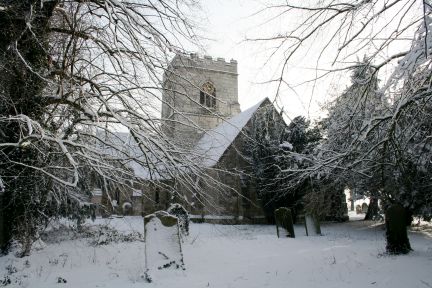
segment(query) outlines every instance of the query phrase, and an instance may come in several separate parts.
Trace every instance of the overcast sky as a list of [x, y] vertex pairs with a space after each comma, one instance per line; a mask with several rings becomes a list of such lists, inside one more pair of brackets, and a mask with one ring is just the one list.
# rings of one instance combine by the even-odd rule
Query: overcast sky
[[[245, 41], [245, 38], [262, 37], [279, 33], [285, 33], [300, 21], [301, 15], [290, 12], [278, 17], [273, 17], [275, 12], [265, 10], [257, 15], [256, 13], [264, 8], [261, 0], [201, 0], [205, 20], [201, 24], [203, 35], [211, 39], [205, 42], [206, 54], [216, 57], [224, 57], [228, 62], [231, 58], [238, 60], [239, 80], [239, 100], [242, 110], [246, 109], [265, 97], [273, 99], [276, 94], [276, 84], [259, 84], [269, 80], [278, 79], [285, 54], [281, 51], [269, 60], [268, 58], [274, 47], [275, 43]], [[326, 48], [328, 53], [321, 57], [322, 44], [332, 32], [330, 27], [314, 36], [312, 42], [306, 43], [289, 63], [288, 69], [283, 78], [289, 82], [289, 86], [283, 86], [278, 97], [278, 109], [282, 107], [287, 116], [292, 119], [296, 116], [301, 115], [314, 119], [324, 116], [321, 106], [327, 101], [342, 91], [350, 84], [350, 74], [348, 70], [338, 74], [333, 74], [316, 82], [308, 82], [302, 86], [297, 84], [313, 79], [325, 70], [316, 69], [318, 58], [320, 68], [331, 69], [335, 68], [334, 56], [338, 53], [338, 46], [330, 46]], [[353, 53], [353, 50], [343, 50], [339, 56], [343, 62], [335, 62], [346, 66], [351, 65], [365, 56], [373, 53], [374, 45], [379, 45], [375, 38], [359, 53]], [[361, 35], [365, 41], [378, 30], [393, 32], [394, 26], [390, 25], [386, 26], [388, 19], [393, 19], [395, 15], [383, 15], [375, 20], [371, 28]], [[409, 40], [404, 43], [397, 41], [382, 51], [382, 55], [378, 55], [376, 60], [383, 60], [393, 53], [405, 50], [411, 45]], [[383, 69], [380, 79], [384, 78], [391, 73]], [[410, 16], [408, 12], [404, 20], [410, 21]], [[299, 3], [306, 5], [306, 0], [299, 0]], [[421, 6], [420, 0], [418, 9], [412, 9], [414, 14]], [[406, 3], [402, 0], [399, 4], [403, 7]], [[391, 13], [398, 12], [397, 6]], [[409, 29], [405, 33], [412, 35]], [[339, 45], [336, 40], [332, 45]], [[357, 26], [363, 23], [352, 23]], [[354, 51], [358, 52], [355, 44]], [[315, 4], [315, 0], [308, 1]], [[199, 51], [202, 55], [205, 51]], [[413, 29], [418, 26], [414, 24]]]
[[[270, 25], [261, 25], [265, 15], [253, 16], [253, 14], [262, 9], [261, 3], [253, 0], [202, 0], [202, 7], [207, 20], [202, 23], [204, 36], [212, 39], [205, 41], [206, 53], [214, 57], [223, 57], [227, 60], [234, 59], [238, 61], [239, 79], [239, 100], [242, 110], [246, 109], [265, 97], [273, 99], [276, 93], [276, 84], [260, 84], [273, 78], [277, 78], [280, 68], [276, 58], [267, 63], [268, 47], [260, 43], [245, 41], [246, 37], [262, 35], [269, 29], [276, 31], [285, 23], [284, 19]], [[294, 90], [283, 89], [281, 94], [283, 101], [279, 103], [290, 118], [300, 115], [309, 116], [315, 118], [320, 115], [319, 104], [325, 101], [328, 87], [320, 87], [311, 100], [311, 85], [304, 87], [299, 87]], [[292, 76], [298, 79], [291, 79], [293, 83], [302, 82], [312, 75], [307, 63], [302, 63], [302, 67], [291, 67], [295, 71]]]

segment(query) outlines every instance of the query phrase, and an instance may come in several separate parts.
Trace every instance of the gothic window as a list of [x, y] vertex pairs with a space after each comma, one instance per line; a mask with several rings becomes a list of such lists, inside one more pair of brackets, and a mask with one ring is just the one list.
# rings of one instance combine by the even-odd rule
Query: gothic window
[[211, 82], [207, 82], [202, 85], [200, 93], [200, 104], [209, 108], [216, 108], [216, 90], [214, 86]]

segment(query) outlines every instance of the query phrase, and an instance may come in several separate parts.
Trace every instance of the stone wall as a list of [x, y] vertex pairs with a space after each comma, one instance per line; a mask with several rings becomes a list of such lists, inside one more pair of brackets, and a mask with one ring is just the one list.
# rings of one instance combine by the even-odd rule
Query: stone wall
[[245, 157], [245, 147], [247, 135], [251, 121], [250, 121], [231, 145], [225, 152], [218, 163], [218, 168], [227, 171], [222, 179], [226, 183], [233, 188], [232, 195], [233, 198], [237, 198], [237, 206], [232, 205], [226, 207], [226, 211], [223, 213], [235, 214], [239, 218], [239, 222], [244, 223], [265, 223], [265, 218], [260, 199], [258, 198], [256, 182], [251, 173], [251, 165]]

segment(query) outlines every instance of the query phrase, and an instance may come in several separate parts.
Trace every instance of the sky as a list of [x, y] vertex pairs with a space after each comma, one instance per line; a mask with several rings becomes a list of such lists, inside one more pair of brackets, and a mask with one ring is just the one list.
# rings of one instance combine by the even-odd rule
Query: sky
[[[274, 51], [275, 43], [246, 41], [247, 38], [260, 37], [281, 33], [285, 33], [301, 21], [301, 15], [290, 13], [275, 16], [275, 12], [271, 12], [263, 6], [263, 0], [201, 0], [203, 18], [200, 22], [202, 36], [210, 39], [204, 41], [204, 49], [197, 53], [210, 55], [215, 58], [222, 57], [227, 60], [234, 59], [238, 61], [239, 81], [239, 102], [243, 111], [265, 97], [274, 99], [277, 92], [277, 83], [267, 81], [279, 78], [283, 60], [287, 53], [280, 50], [270, 59], [269, 55]], [[367, 54], [374, 53], [374, 49], [382, 43], [376, 36], [376, 32], [381, 31], [383, 35], [391, 35], [395, 26], [387, 25], [389, 19], [395, 19], [395, 25], [399, 24], [393, 14], [387, 15], [383, 14], [375, 19], [372, 26], [362, 34], [358, 45], [369, 44], [359, 51], [354, 44], [353, 50], [343, 50], [340, 56], [341, 62], [334, 62], [334, 56], [340, 43], [336, 41], [327, 47], [327, 54], [320, 55], [323, 44], [331, 33], [332, 26], [314, 36], [309, 43], [304, 44], [294, 58], [290, 60], [288, 68], [283, 79], [288, 81], [290, 85], [284, 85], [280, 91], [276, 105], [278, 109], [282, 109], [289, 120], [301, 114], [312, 121], [326, 116], [324, 105], [350, 85], [350, 74], [348, 70], [343, 73], [333, 73], [328, 76], [317, 81], [307, 82], [324, 72], [316, 67], [332, 69], [338, 65], [350, 65], [363, 58]], [[377, 61], [385, 60], [388, 56], [407, 48], [411, 43], [407, 41], [396, 41], [381, 51], [381, 55], [376, 56]], [[398, 13], [404, 9], [408, 9], [407, 2], [401, 1], [400, 7], [396, 7], [388, 13]], [[391, 70], [382, 69], [382, 79], [391, 74]], [[362, 25], [361, 21], [353, 22], [353, 27], [358, 27]], [[404, 20], [412, 21], [408, 12]], [[298, 1], [305, 6], [308, 0]], [[411, 30], [407, 30], [407, 35], [413, 35]], [[347, 35], [337, 35], [342, 39]], [[418, 7], [409, 11], [417, 11]], [[317, 61], [318, 57], [320, 62], [318, 67]], [[313, 0], [308, 1], [317, 4]]]
[[[239, 81], [239, 102], [243, 111], [266, 97], [274, 99], [276, 92], [276, 84], [265, 83], [270, 79], [277, 78], [280, 69], [274, 58], [268, 62], [268, 46], [251, 41], [246, 41], [246, 38], [267, 33], [267, 29], [280, 29], [283, 24], [283, 20], [275, 24], [267, 25], [261, 25], [262, 15], [253, 15], [263, 7], [260, 2], [253, 0], [205, 0], [201, 2], [204, 14], [207, 19], [203, 23], [202, 33], [210, 39], [204, 42], [206, 51], [199, 51], [214, 57], [222, 57], [227, 60], [234, 59], [238, 61]], [[300, 115], [315, 119], [323, 115], [320, 108], [327, 98], [326, 94], [328, 87], [316, 91], [311, 99], [311, 86], [305, 86], [293, 90], [289, 89], [282, 90], [280, 95], [282, 100], [278, 103], [279, 109], [283, 109], [290, 119]], [[296, 67], [292, 82], [298, 83], [306, 80], [312, 69], [303, 69]]]

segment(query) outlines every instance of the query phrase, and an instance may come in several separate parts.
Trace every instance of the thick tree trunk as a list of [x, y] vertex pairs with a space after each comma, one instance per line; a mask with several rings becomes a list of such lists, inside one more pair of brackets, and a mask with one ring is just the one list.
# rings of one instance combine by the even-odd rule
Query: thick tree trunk
[[406, 222], [407, 213], [405, 209], [402, 205], [398, 204], [394, 204], [388, 208], [385, 214], [386, 232], [387, 243], [386, 248], [387, 252], [391, 254], [405, 254], [412, 250], [410, 244], [407, 233]]
[[[285, 207], [280, 207], [274, 211], [275, 218], [278, 238], [285, 237], [295, 238], [295, 235], [293, 223], [293, 218], [291, 212], [291, 210]], [[282, 232], [285, 231], [285, 233]]]

